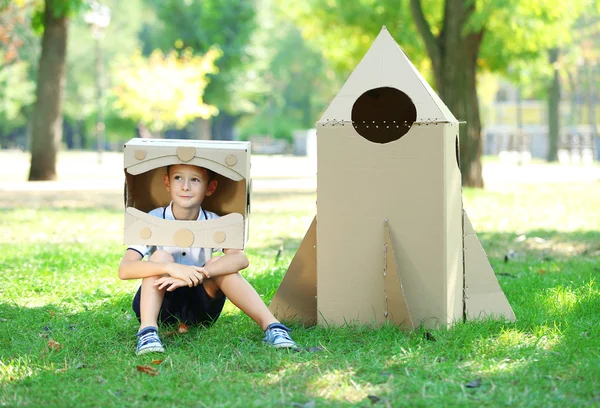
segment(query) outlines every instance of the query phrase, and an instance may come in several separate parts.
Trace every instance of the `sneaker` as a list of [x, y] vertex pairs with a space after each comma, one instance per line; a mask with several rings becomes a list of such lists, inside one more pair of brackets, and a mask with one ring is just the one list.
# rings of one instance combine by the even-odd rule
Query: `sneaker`
[[265, 331], [265, 337], [262, 341], [276, 348], [297, 348], [296, 343], [290, 338], [289, 332], [292, 330], [280, 323], [271, 323]]
[[164, 352], [164, 348], [158, 336], [157, 329], [156, 327], [150, 326], [146, 327], [136, 334], [138, 338], [136, 351], [136, 355], [140, 355], [151, 352]]

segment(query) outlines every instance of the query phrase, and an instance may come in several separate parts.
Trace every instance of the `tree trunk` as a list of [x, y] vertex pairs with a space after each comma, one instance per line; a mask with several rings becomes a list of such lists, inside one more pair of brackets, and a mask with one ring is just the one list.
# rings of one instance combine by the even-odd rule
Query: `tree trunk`
[[193, 125], [193, 129], [194, 139], [203, 140], [212, 140], [211, 127], [211, 119], [204, 119], [199, 117], [194, 120]]
[[225, 112], [221, 112], [212, 122], [212, 134], [213, 140], [235, 140], [234, 127], [240, 116], [231, 115]]
[[53, 5], [59, 0], [46, 0], [44, 16], [44, 31], [42, 39], [42, 46], [37, 79], [36, 100], [32, 117], [31, 150], [31, 164], [29, 176], [29, 180], [56, 180], [56, 163], [57, 153], [62, 136], [62, 102], [65, 85], [65, 67], [68, 26], [68, 19], [64, 16], [56, 17]]
[[460, 162], [463, 186], [483, 187], [481, 159], [482, 146], [481, 139], [481, 125], [477, 89], [477, 60], [484, 31], [465, 33], [465, 27], [471, 15], [474, 11], [474, 2], [467, 0], [446, 0], [443, 27], [438, 37], [434, 36], [428, 23], [425, 18], [421, 5], [421, 0], [410, 0], [412, 13], [419, 32], [424, 41], [433, 66], [437, 90], [440, 97], [459, 121], [466, 121], [466, 126], [461, 126], [460, 135]]
[[596, 96], [597, 92], [596, 75], [596, 63], [586, 63], [587, 71], [588, 83], [587, 88], [588, 92], [587, 96], [588, 112], [588, 123], [589, 123], [592, 135], [592, 143], [594, 143], [595, 139], [598, 135], [598, 132], [596, 120]]
[[[547, 161], [551, 162], [557, 161], [557, 157], [560, 123], [560, 113], [559, 109], [560, 103], [560, 83], [559, 72], [557, 68], [554, 68], [554, 72], [548, 94], [548, 137], [549, 147], [547, 157]], [[559, 51], [558, 47], [549, 51], [549, 61], [551, 66], [554, 66], [558, 59]]]

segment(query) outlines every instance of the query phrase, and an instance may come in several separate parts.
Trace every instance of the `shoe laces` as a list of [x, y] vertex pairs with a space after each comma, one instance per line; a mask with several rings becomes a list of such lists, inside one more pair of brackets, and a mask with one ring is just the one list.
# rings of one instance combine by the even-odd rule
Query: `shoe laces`
[[270, 329], [271, 335], [274, 337], [283, 337], [287, 340], [292, 340], [287, 331], [281, 328], [277, 327]]
[[153, 331], [149, 331], [140, 336], [140, 340], [142, 343], [146, 343], [152, 340], [158, 340], [157, 332]]

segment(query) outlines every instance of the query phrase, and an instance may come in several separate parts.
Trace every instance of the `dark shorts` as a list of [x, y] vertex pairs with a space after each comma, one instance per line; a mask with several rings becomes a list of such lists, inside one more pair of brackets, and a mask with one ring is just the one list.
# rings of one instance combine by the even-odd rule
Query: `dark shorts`
[[[158, 318], [159, 322], [167, 324], [182, 322], [188, 325], [197, 325], [209, 326], [217, 320], [223, 308], [226, 298], [224, 295], [216, 298], [210, 298], [206, 292], [205, 287], [201, 284], [195, 287], [181, 287], [171, 292], [165, 291], [165, 296], [162, 303]], [[140, 286], [132, 302], [133, 309], [139, 321], [140, 319], [140, 310], [141, 288]]]

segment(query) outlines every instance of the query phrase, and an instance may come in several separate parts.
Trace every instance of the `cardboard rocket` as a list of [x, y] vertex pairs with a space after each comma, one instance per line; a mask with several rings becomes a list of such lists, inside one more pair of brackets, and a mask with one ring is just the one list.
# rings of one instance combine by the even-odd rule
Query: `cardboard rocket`
[[515, 316], [498, 282], [462, 205], [461, 177], [458, 160], [459, 123], [384, 27], [372, 45], [317, 124], [317, 214], [270, 305], [270, 310], [281, 320], [297, 320], [305, 324], [383, 323], [390, 322], [408, 328], [419, 326], [440, 327], [467, 318], [494, 316], [515, 320]]
[[[248, 234], [248, 217], [250, 210], [250, 142], [244, 142], [133, 138], [124, 145], [125, 201], [124, 244], [129, 245], [136, 244], [187, 247], [226, 248], [244, 249]], [[146, 214], [153, 209], [169, 205], [171, 200], [162, 180], [168, 165], [189, 164], [209, 169], [215, 172], [218, 186], [214, 194], [205, 198], [201, 208], [219, 214], [221, 218], [202, 221], [180, 221], [166, 220]]]

